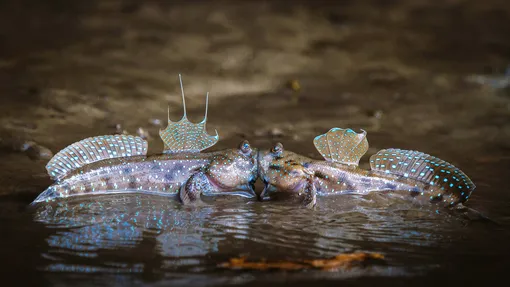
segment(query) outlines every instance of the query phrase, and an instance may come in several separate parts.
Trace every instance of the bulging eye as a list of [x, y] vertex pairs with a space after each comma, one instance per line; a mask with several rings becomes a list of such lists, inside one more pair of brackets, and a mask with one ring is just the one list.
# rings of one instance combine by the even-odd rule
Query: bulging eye
[[247, 154], [251, 153], [252, 150], [250, 145], [248, 141], [246, 140], [245, 140], [240, 143], [240, 147], [239, 147], [242, 153]]
[[281, 143], [277, 143], [272, 149], [271, 152], [276, 155], [280, 155], [283, 151], [283, 145]]

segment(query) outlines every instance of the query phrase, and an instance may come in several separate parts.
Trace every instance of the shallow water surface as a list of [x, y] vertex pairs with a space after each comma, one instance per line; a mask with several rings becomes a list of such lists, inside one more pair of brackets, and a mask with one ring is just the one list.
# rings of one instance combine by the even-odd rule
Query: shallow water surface
[[[137, 283], [200, 286], [255, 283], [274, 284], [284, 280], [300, 284], [307, 280], [359, 278], [367, 280], [372, 277], [393, 278], [416, 278], [442, 272], [449, 277], [464, 276], [464, 269], [477, 259], [494, 260], [494, 246], [505, 243], [509, 236], [496, 225], [466, 211], [449, 211], [428, 206], [416, 206], [396, 196], [376, 194], [361, 196], [332, 196], [320, 199], [319, 206], [314, 210], [300, 208], [290, 202], [260, 202], [238, 198], [206, 198], [204, 206], [195, 207], [183, 206], [175, 198], [138, 194], [117, 195], [77, 197], [29, 207], [18, 206], [24, 215], [12, 218], [12, 202], [2, 202], [1, 220], [11, 222], [6, 232], [17, 235], [9, 243], [13, 249], [2, 251], [6, 257], [16, 256], [22, 263], [16, 273], [30, 274], [30, 280], [55, 284], [77, 284], [86, 276], [88, 283], [92, 278], [96, 284], [108, 286], [124, 286]], [[332, 257], [340, 253], [357, 251], [382, 253], [386, 258], [384, 262], [376, 262], [342, 271], [319, 271], [273, 272], [229, 270], [217, 266], [232, 257], [245, 256], [251, 260], [300, 260]], [[479, 240], [490, 242], [493, 246], [483, 245]], [[14, 241], [22, 237], [23, 244]]]

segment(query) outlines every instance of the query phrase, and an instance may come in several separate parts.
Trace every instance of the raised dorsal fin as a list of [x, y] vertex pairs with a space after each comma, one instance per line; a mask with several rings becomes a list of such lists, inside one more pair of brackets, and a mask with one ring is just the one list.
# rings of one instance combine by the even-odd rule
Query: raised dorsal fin
[[370, 165], [372, 170], [383, 173], [387, 173], [409, 178], [429, 184], [434, 185], [445, 191], [443, 194], [452, 193], [458, 196], [458, 199], [462, 202], [466, 201], [469, 197], [471, 193], [475, 188], [475, 185], [467, 175], [455, 166], [441, 159], [418, 151], [395, 149], [384, 149], [379, 151], [370, 157]]
[[184, 93], [181, 74], [179, 76], [184, 112], [183, 118], [177, 122], [172, 122], [168, 115], [168, 125], [164, 130], [160, 130], [159, 134], [164, 143], [164, 148], [163, 153], [195, 152], [199, 152], [212, 146], [218, 142], [218, 133], [214, 136], [207, 134], [206, 128], [208, 104], [208, 92], [206, 96], [206, 107], [204, 119], [200, 122], [196, 124], [191, 123], [187, 118]]
[[51, 178], [58, 181], [71, 171], [91, 163], [106, 159], [131, 156], [146, 155], [148, 146], [147, 142], [140, 137], [128, 135], [107, 135], [87, 138], [70, 145], [59, 152], [50, 160], [46, 166], [47, 171]]
[[314, 144], [316, 148], [327, 161], [351, 165], [358, 165], [361, 158], [368, 150], [368, 142], [366, 138], [366, 131], [362, 130], [359, 134], [350, 129], [332, 128], [327, 133], [317, 136], [314, 140]]

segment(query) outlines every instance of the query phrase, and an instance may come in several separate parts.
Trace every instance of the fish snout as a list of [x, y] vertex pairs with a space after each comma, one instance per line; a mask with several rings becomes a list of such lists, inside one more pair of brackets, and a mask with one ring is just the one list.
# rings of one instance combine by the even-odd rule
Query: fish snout
[[262, 179], [264, 179], [267, 174], [267, 173], [269, 166], [273, 159], [273, 157], [270, 151], [268, 150], [260, 150], [259, 149], [257, 158], [258, 168], [258, 176]]

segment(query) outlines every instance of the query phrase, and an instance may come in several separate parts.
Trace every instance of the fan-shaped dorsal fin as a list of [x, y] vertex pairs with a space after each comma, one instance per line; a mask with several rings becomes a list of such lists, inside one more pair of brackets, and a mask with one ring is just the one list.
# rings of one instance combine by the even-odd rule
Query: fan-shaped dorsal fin
[[362, 130], [359, 134], [350, 129], [332, 128], [327, 133], [317, 136], [314, 140], [314, 144], [316, 148], [327, 161], [335, 162], [352, 165], [358, 165], [361, 158], [368, 150], [368, 142], [366, 138], [366, 131]]
[[168, 123], [167, 127], [159, 132], [160, 136], [164, 143], [164, 148], [163, 153], [195, 152], [199, 152], [212, 146], [217, 143], [219, 137], [216, 130], [216, 135], [212, 136], [207, 134], [206, 127], [208, 107], [208, 97], [209, 93], [206, 94], [206, 107], [204, 119], [200, 122], [196, 124], [191, 123], [187, 118], [185, 99], [181, 75], [179, 74], [183, 106], [184, 111], [183, 116], [177, 123], [170, 120], [169, 109], [168, 110]]
[[95, 162], [102, 160], [114, 158], [147, 155], [148, 142], [138, 136], [124, 135], [106, 135], [87, 138], [68, 146], [59, 152], [50, 160], [46, 166], [48, 173], [52, 179], [57, 180], [61, 179], [74, 170]]

